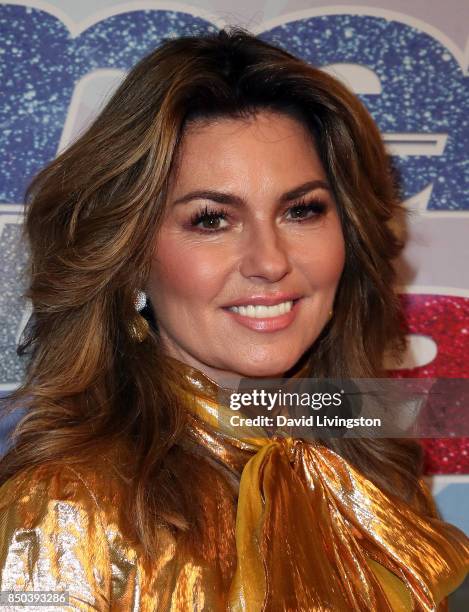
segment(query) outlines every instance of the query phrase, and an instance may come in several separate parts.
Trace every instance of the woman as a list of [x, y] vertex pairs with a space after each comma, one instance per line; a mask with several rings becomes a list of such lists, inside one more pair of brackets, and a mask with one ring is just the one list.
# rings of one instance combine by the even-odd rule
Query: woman
[[1, 590], [68, 591], [70, 610], [378, 610], [445, 610], [447, 597], [463, 580], [469, 568], [469, 541], [461, 531], [441, 521], [421, 476], [421, 448], [412, 440], [330, 439], [309, 441], [266, 437], [260, 428], [231, 428], [228, 408], [219, 399], [224, 387], [235, 389], [241, 377], [381, 377], [384, 349], [399, 355], [404, 347], [401, 307], [392, 290], [394, 274], [391, 262], [403, 248], [390, 225], [400, 211], [379, 132], [362, 104], [339, 81], [241, 30], [170, 40], [141, 61], [131, 72], [88, 131], [35, 178], [29, 190], [26, 228], [31, 250], [30, 298], [35, 312], [22, 351], [32, 347], [27, 379], [11, 400], [29, 408], [16, 429], [12, 448], [1, 462], [0, 533]]

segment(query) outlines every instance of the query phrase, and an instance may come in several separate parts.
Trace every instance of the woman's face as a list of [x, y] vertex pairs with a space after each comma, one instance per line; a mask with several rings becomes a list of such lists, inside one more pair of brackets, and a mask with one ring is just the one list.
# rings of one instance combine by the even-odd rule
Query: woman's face
[[179, 164], [170, 181], [166, 215], [158, 236], [147, 290], [167, 353], [199, 369], [223, 384], [241, 376], [266, 377], [282, 375], [294, 365], [315, 340], [327, 322], [344, 264], [345, 253], [343, 236], [335, 202], [310, 134], [300, 122], [285, 115], [264, 111], [249, 119], [222, 119], [194, 123], [187, 128], [179, 152]]

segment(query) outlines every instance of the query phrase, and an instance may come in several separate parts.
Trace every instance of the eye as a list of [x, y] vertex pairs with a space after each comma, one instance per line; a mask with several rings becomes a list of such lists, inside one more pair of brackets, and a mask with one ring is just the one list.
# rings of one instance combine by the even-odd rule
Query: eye
[[191, 218], [191, 226], [199, 229], [204, 232], [212, 232], [226, 229], [226, 225], [221, 227], [220, 222], [226, 221], [228, 213], [225, 209], [209, 209], [207, 205], [203, 210], [195, 213]]
[[294, 205], [289, 208], [287, 212], [291, 212], [291, 220], [295, 220], [299, 222], [304, 221], [322, 216], [327, 210], [327, 206], [325, 203], [318, 201], [309, 202], [309, 203], [304, 200], [298, 202]]

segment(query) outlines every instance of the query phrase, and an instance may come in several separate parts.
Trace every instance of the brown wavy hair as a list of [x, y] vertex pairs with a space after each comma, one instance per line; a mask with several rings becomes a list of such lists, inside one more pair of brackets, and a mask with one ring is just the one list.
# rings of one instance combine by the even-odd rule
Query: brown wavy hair
[[[135, 318], [134, 291], [146, 286], [155, 240], [165, 208], [168, 180], [174, 168], [178, 147], [188, 122], [219, 117], [246, 117], [264, 109], [289, 114], [299, 119], [313, 135], [338, 206], [346, 248], [346, 262], [334, 301], [334, 315], [306, 355], [312, 377], [386, 377], [382, 359], [386, 350], [396, 358], [403, 352], [405, 328], [400, 301], [392, 289], [396, 274], [391, 263], [404, 246], [391, 225], [403, 212], [379, 131], [363, 104], [341, 82], [298, 58], [236, 27], [216, 33], [167, 40], [133, 68], [86, 133], [38, 174], [28, 188], [25, 230], [30, 249], [30, 281], [26, 296], [32, 301], [33, 314], [17, 352], [29, 356], [25, 381], [10, 397], [10, 407], [26, 407], [26, 413], [14, 430], [13, 446], [0, 463], [0, 483], [27, 467], [59, 460], [78, 463], [119, 444], [129, 452], [131, 470], [128, 474], [128, 512], [137, 537], [150, 556], [155, 544], [155, 519], [161, 519], [175, 529], [187, 529], [192, 523], [190, 470], [194, 467], [180, 445], [186, 434], [186, 410], [167, 383], [175, 374], [165, 355], [155, 319], [145, 340], [137, 343], [129, 330]], [[402, 439], [334, 439], [323, 440], [386, 491], [412, 499], [422, 468], [422, 450], [418, 442]], [[152, 320], [151, 307], [142, 313]], [[396, 479], [405, 485], [396, 489]]]

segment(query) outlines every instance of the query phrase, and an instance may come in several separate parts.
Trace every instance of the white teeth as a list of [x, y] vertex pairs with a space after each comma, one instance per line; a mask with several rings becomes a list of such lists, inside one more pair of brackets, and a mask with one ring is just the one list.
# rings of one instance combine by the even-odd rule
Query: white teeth
[[232, 311], [244, 316], [255, 318], [264, 318], [275, 317], [286, 313], [290, 311], [294, 301], [287, 301], [273, 306], [258, 305], [234, 306], [228, 309]]

